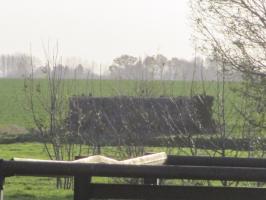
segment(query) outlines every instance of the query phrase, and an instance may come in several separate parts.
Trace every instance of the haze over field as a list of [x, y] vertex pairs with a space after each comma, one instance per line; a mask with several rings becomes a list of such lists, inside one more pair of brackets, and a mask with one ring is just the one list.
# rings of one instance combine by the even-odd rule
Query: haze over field
[[146, 55], [162, 54], [168, 57], [176, 57], [190, 59], [193, 55], [193, 46], [190, 40], [191, 34], [191, 29], [189, 25], [189, 9], [188, 0], [158, 0], [154, 1], [150, 0], [114, 0], [110, 1], [102, 0], [95, 1], [91, 0], [78, 0], [74, 1], [66, 0], [59, 0], [55, 1], [51, 0], [44, 1], [36, 0], [12, 0], [1, 2], [0, 22], [1, 30], [0, 45], [1, 43], [0, 54], [29, 53], [30, 45], [32, 54], [44, 60], [44, 48], [47, 48], [49, 42], [52, 47], [58, 40], [60, 49], [60, 53], [67, 61], [67, 57], [75, 57], [92, 62], [101, 63], [106, 66], [110, 65], [115, 57], [125, 54], [144, 57]]
[[[3, 193], [8, 200], [48, 200], [63, 199], [68, 200], [86, 196], [82, 190], [75, 190], [73, 196], [73, 180], [68, 169], [56, 174], [68, 177], [16, 177], [29, 172], [21, 158], [51, 159], [53, 161], [73, 161], [79, 156], [101, 155], [120, 160], [136, 157], [148, 164], [161, 163], [167, 157], [160, 158], [155, 154], [156, 160], [141, 158], [147, 152], [165, 152], [172, 155], [165, 164], [177, 164], [174, 156], [208, 156], [208, 162], [221, 156], [222, 161], [228, 156], [233, 163], [239, 162], [238, 158], [248, 158], [265, 159], [266, 143], [266, 0], [94, 0], [0, 0], [0, 178], [6, 176], [5, 187], [0, 187], [0, 200]], [[168, 180], [163, 182], [171, 187], [179, 185], [176, 192], [170, 188], [166, 196], [175, 198], [180, 195], [193, 198], [193, 187], [205, 187], [206, 191], [214, 189], [221, 193], [219, 199], [235, 196], [239, 200], [243, 191], [243, 197], [252, 195], [257, 199], [264, 199], [265, 185], [256, 181], [262, 181], [261, 170], [257, 174], [249, 174], [250, 168], [244, 173], [238, 173], [235, 165], [226, 178], [224, 169], [217, 170], [213, 177], [206, 173], [204, 177], [201, 170], [195, 170], [189, 175], [189, 168], [183, 168], [188, 177], [179, 176], [181, 171], [162, 172]], [[102, 185], [115, 196], [105, 198], [131, 198], [150, 199], [156, 195], [148, 192], [146, 196], [141, 193], [133, 197], [129, 196], [132, 192], [118, 194], [112, 184], [131, 184], [141, 186], [139, 178], [125, 178], [117, 174], [121, 178], [101, 177], [92, 177], [92, 182], [98, 184], [100, 190]], [[182, 186], [191, 188], [192, 193], [182, 195]], [[30, 170], [34, 176], [39, 173], [34, 164]], [[100, 172], [95, 164], [96, 175], [104, 176], [109, 174]], [[131, 170], [124, 175], [133, 177], [135, 173]], [[163, 198], [164, 191], [159, 189], [159, 195]], [[93, 172], [84, 176], [93, 176]], [[152, 173], [150, 177], [159, 175]]]

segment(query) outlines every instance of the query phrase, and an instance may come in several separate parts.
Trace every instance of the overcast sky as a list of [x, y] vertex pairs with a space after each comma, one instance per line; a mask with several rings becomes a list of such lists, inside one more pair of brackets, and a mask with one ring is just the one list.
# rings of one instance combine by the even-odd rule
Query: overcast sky
[[191, 35], [191, 31], [189, 27], [189, 10], [187, 0], [71, 0], [7, 0], [0, 0], [1, 4], [0, 17], [0, 54], [9, 54], [21, 52], [29, 53], [30, 45], [32, 46], [32, 54], [43, 59], [45, 57], [43, 47], [47, 48], [49, 42], [51, 47], [55, 45], [55, 41], [59, 41], [60, 53], [64, 58], [73, 56], [103, 64], [110, 64], [113, 58], [123, 54], [128, 54], [136, 56], [140, 56], [151, 55], [161, 53], [170, 58], [174, 56], [185, 58], [191, 58], [193, 55], [193, 48], [190, 39]]

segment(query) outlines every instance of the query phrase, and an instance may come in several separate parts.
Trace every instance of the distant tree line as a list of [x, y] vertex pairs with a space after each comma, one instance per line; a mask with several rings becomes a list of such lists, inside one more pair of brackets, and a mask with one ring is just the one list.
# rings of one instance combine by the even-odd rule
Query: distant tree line
[[[133, 56], [127, 55], [123, 55], [114, 59], [112, 64], [109, 68], [110, 73], [109, 76], [112, 79], [122, 79], [145, 80], [207, 80], [217, 80], [217, 75], [219, 76], [221, 70], [217, 62], [216, 62], [210, 58], [204, 59], [197, 57], [191, 60], [180, 59], [176, 57], [169, 59], [163, 55], [158, 54], [153, 56], [147, 56], [144, 58], [138, 58]], [[241, 73], [231, 70], [233, 71], [228, 72], [227, 80], [241, 80]]]
[[[99, 79], [100, 77], [103, 79], [111, 79], [142, 80], [217, 80], [217, 75], [221, 69], [219, 69], [218, 64], [210, 58], [204, 59], [197, 57], [191, 60], [180, 59], [176, 57], [169, 59], [161, 54], [139, 58], [126, 54], [114, 59], [112, 64], [107, 68], [109, 69], [101, 74], [95, 73], [91, 66], [82, 63], [78, 63], [74, 66], [70, 66], [66, 64], [58, 64], [53, 70], [59, 71], [64, 73], [64, 79]], [[46, 67], [41, 65], [40, 59], [24, 54], [14, 54], [12, 55], [0, 55], [0, 78], [22, 78], [33, 73], [35, 78], [45, 78], [47, 72], [45, 71]], [[231, 71], [228, 74], [228, 80], [241, 80], [241, 72]]]
[[[28, 76], [33, 74], [35, 78], [46, 78], [47, 74], [47, 68], [46, 64], [42, 66], [40, 59], [31, 56], [26, 54], [15, 54], [7, 55], [9, 54], [5, 55], [0, 55], [0, 78], [24, 78]], [[59, 71], [64, 73], [64, 78], [68, 79], [85, 79], [93, 77], [97, 77], [97, 75], [92, 72], [88, 67], [85, 67], [81, 64], [77, 64], [76, 66], [72, 67], [66, 65], [60, 64], [55, 65], [52, 70], [56, 73], [59, 73]]]
[[38, 60], [35, 58], [33, 58], [25, 54], [13, 54], [11, 55], [0, 55], [0, 77], [10, 77], [8, 78], [22, 77], [30, 73], [33, 66], [38, 63]]

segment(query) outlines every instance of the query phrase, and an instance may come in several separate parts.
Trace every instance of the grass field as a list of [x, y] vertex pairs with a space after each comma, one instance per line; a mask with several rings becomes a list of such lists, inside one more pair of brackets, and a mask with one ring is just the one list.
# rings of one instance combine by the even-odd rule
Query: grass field
[[[66, 80], [65, 83], [67, 90], [66, 98], [71, 96], [84, 94], [85, 95], [91, 94], [94, 96], [114, 96], [123, 95], [136, 96], [141, 88], [148, 87], [151, 89], [154, 96], [190, 96], [192, 83], [183, 81], [152, 81], [148, 82], [120, 80]], [[25, 97], [24, 86], [24, 80], [18, 79], [0, 79], [0, 133], [8, 132], [9, 133], [23, 133], [29, 128], [34, 128], [31, 112], [28, 109], [28, 103]], [[193, 90], [195, 94], [201, 94], [203, 91], [203, 84], [207, 94], [212, 95], [216, 98], [219, 90], [217, 82], [193, 82]], [[239, 83], [228, 82], [225, 86], [226, 94], [226, 100], [227, 110], [231, 112], [233, 104], [237, 104], [239, 100], [235, 94], [230, 89], [230, 88], [239, 86]], [[44, 80], [35, 80], [42, 86], [44, 95], [47, 88], [47, 82]], [[40, 115], [43, 111], [40, 108]]]
[[[12, 177], [6, 179], [4, 191], [5, 199], [14, 200], [31, 200], [35, 199], [42, 200], [48, 199], [47, 200], [62, 198], [63, 199], [71, 199], [72, 192], [68, 191], [60, 190], [61, 191], [55, 190], [55, 180], [50, 178], [40, 177], [35, 178], [33, 177]], [[13, 157], [26, 157], [46, 159], [47, 157], [45, 152], [43, 148], [43, 145], [35, 143], [20, 144], [16, 144], [4, 145], [0, 145], [0, 157], [6, 159], [10, 159]]]
[[[6, 178], [5, 187], [5, 199], [10, 200], [46, 200], [65, 199], [63, 200], [73, 199], [73, 191], [60, 189], [60, 190], [55, 189], [55, 179], [51, 178], [41, 177], [12, 177]], [[9, 159], [16, 157], [25, 158], [48, 159], [44, 149], [43, 145], [39, 143], [16, 143], [14, 144], [0, 144], [0, 158]], [[111, 157], [117, 158], [117, 149], [114, 147], [105, 147], [103, 150], [103, 155]], [[171, 154], [180, 155], [190, 155], [189, 150], [185, 149], [173, 148], [171, 150]], [[164, 151], [167, 152], [167, 149], [162, 147], [158, 148], [155, 147], [151, 148], [146, 147], [145, 152], [160, 152]], [[91, 181], [105, 183], [113, 180], [109, 179], [96, 177]], [[208, 155], [213, 154], [209, 151], [203, 150], [199, 150], [197, 155]], [[247, 152], [238, 152], [238, 157], [247, 157]], [[231, 156], [235, 155], [235, 152], [227, 151], [227, 155]], [[166, 183], [169, 184], [180, 184], [180, 182], [171, 182]], [[218, 185], [221, 183], [219, 182], [212, 182]], [[191, 185], [191, 182], [186, 183]], [[85, 153], [82, 155], [86, 155]]]
[[[189, 96], [191, 92], [191, 82], [177, 81], [167, 81], [163, 82], [159, 81], [143, 82], [139, 81], [105, 80], [100, 81], [94, 80], [86, 81], [88, 80], [66, 80], [65, 84], [70, 88], [65, 98], [74, 95], [87, 95], [90, 93], [94, 96], [113, 96], [124, 95], [135, 96], [139, 93], [138, 89], [145, 87], [151, 88], [153, 96]], [[34, 128], [31, 113], [27, 109], [27, 103], [23, 88], [24, 84], [24, 80], [12, 79], [0, 79], [0, 140], [5, 137], [7, 138], [12, 137], [16, 138], [16, 135], [23, 134], [29, 130], [26, 129]], [[13, 200], [17, 199], [24, 200], [31, 200], [36, 199], [40, 200], [65, 199], [72, 199], [72, 190], [55, 190], [55, 180], [51, 178], [15, 177], [6, 179], [5, 192], [6, 199]], [[47, 156], [42, 144], [34, 143], [16, 143], [12, 144], [0, 144], [0, 158], [9, 159], [13, 157], [20, 157], [46, 159]], [[200, 94], [204, 91], [202, 85], [203, 83], [207, 94], [212, 95], [216, 98], [219, 90], [217, 82], [194, 82], [193, 86], [194, 94]], [[240, 101], [230, 89], [232, 87], [238, 87], [240, 83], [233, 83], [229, 82], [225, 84], [226, 96], [226, 103], [228, 110], [228, 120], [237, 116], [230, 114], [233, 103]], [[117, 157], [115, 148], [104, 147], [103, 154], [113, 157]], [[154, 152], [165, 151], [165, 148], [146, 148], [147, 152], [153, 151]], [[45, 80], [37, 80], [45, 90], [47, 83]], [[180, 152], [174, 151], [175, 154], [186, 154], [187, 150], [183, 149]], [[106, 181], [107, 180], [97, 178], [93, 181]], [[203, 150], [199, 155], [207, 154]], [[243, 155], [247, 155], [244, 151]]]
[[[6, 178], [5, 185], [5, 199], [12, 200], [49, 200], [62, 199], [66, 200], [69, 199], [73, 199], [73, 190], [65, 190], [61, 189], [59, 190], [55, 189], [56, 183], [55, 178], [39, 177], [18, 177], [14, 177]], [[25, 158], [48, 159], [47, 155], [42, 144], [38, 143], [17, 143], [13, 144], [0, 144], [0, 158], [8, 160], [14, 157]], [[111, 147], [110, 148], [106, 147], [103, 153], [109, 156], [113, 156], [114, 154]], [[92, 181], [106, 182], [106, 178], [97, 178]]]
[[[49, 200], [62, 199], [66, 200], [69, 199], [73, 199], [73, 190], [65, 190], [61, 189], [59, 190], [55, 189], [56, 182], [54, 178], [38, 177], [11, 177], [6, 179], [5, 184], [5, 198], [9, 200]], [[16, 143], [14, 144], [0, 144], [0, 158], [6, 159], [10, 159], [14, 157], [26, 158], [47, 159], [47, 155], [42, 144], [36, 143]], [[112, 147], [105, 147], [103, 153], [104, 155], [114, 157], [115, 155], [115, 149]], [[92, 182], [106, 182], [109, 180], [105, 178], [94, 178]], [[159, 151], [164, 149], [156, 149]]]

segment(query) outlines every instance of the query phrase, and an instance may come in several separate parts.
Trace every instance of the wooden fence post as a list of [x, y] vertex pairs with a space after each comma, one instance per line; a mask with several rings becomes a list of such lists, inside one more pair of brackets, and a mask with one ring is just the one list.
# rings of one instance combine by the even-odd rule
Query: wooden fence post
[[[74, 200], [89, 200], [90, 196], [91, 196], [90, 192], [90, 188], [91, 178], [90, 176], [84, 176], [80, 175], [82, 176], [74, 176]], [[77, 160], [86, 157], [84, 156], [75, 156], [75, 160]]]
[[74, 179], [74, 200], [89, 200], [89, 199], [91, 195], [90, 193], [91, 177], [87, 176], [75, 176]]
[[[156, 178], [144, 178], [143, 181], [144, 184], [147, 185], [160, 185], [160, 179]], [[143, 155], [148, 155], [155, 154], [153, 152], [147, 152]]]
[[3, 189], [4, 182], [4, 178], [5, 180], [4, 176], [1, 176], [0, 174], [0, 200], [3, 200], [4, 198], [4, 187]]
[[[144, 178], [143, 180], [143, 184], [146, 185], [159, 185], [159, 181], [160, 183], [159, 179], [155, 178]], [[147, 152], [143, 155], [149, 155], [154, 153], [149, 153]], [[149, 197], [147, 200], [151, 200]]]
[[[144, 178], [144, 182], [143, 180], [144, 184], [145, 185], [158, 185], [158, 180], [160, 179], [154, 178]], [[152, 198], [147, 198], [147, 200], [152, 200]]]
[[144, 178], [144, 184], [147, 185], [159, 185], [158, 182], [159, 182], [157, 178]]

